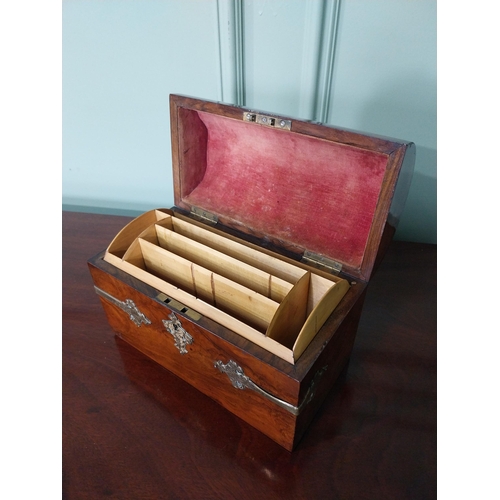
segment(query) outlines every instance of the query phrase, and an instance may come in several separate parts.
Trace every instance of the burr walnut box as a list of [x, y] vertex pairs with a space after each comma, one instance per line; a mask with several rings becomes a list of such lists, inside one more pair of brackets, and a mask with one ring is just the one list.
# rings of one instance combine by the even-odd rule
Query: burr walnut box
[[380, 138], [318, 124], [172, 94], [170, 101], [175, 208], [152, 210], [136, 218], [120, 231], [106, 249], [88, 261], [92, 278], [112, 329], [118, 336], [287, 449], [293, 450], [350, 357], [369, 279], [393, 234], [410, 185], [415, 155], [413, 143]]

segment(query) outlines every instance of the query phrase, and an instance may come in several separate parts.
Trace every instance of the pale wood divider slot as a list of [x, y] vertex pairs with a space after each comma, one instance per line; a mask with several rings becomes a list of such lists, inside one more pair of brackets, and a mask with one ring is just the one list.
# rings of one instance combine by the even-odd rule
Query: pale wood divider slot
[[266, 333], [267, 337], [271, 338], [290, 349], [292, 348], [307, 317], [307, 302], [310, 279], [310, 273], [305, 273], [297, 282], [292, 289], [280, 304], [278, 309], [272, 320]]
[[306, 266], [253, 245], [241, 242], [212, 228], [206, 229], [194, 221], [179, 217], [171, 211], [152, 210], [133, 220], [116, 236], [107, 249], [104, 259], [202, 314], [239, 334], [291, 363], [298, 359], [350, 287], [346, 280], [310, 269]]
[[[256, 266], [292, 283], [296, 283], [301, 276], [305, 273], [309, 266], [293, 261], [285, 256], [274, 257], [269, 250], [257, 246], [248, 242], [239, 242], [235, 236], [223, 234], [216, 229], [201, 227], [201, 223], [187, 218], [180, 214], [174, 213], [172, 218], [173, 230], [214, 248], [225, 252], [229, 255], [236, 256], [242, 261]], [[330, 291], [338, 282], [343, 284], [337, 288], [337, 293], [343, 296], [349, 287], [347, 281], [319, 270], [310, 270], [311, 276], [308, 297], [307, 314], [309, 319], [319, 304], [324, 301], [326, 294], [336, 295]]]
[[121, 259], [140, 233], [147, 229], [154, 224], [159, 222], [164, 219], [168, 219], [171, 225], [171, 213], [166, 213], [159, 210], [151, 210], [138, 217], [125, 226], [115, 237], [107, 248], [107, 254]]
[[[269, 324], [266, 335], [291, 349], [306, 319], [308, 306], [308, 300], [310, 281], [310, 273], [274, 258], [263, 254], [232, 241], [225, 239], [225, 243], [230, 241], [229, 250], [233, 256], [226, 255], [228, 248], [222, 244], [218, 246], [222, 251], [216, 250], [189, 237], [156, 225], [156, 231], [159, 245], [168, 250], [212, 271], [250, 288], [281, 303]], [[294, 284], [290, 283], [254, 266], [264, 266], [268, 270], [282, 274], [286, 269], [288, 278], [293, 280]], [[242, 250], [244, 255], [251, 257], [252, 266], [241, 260]], [[214, 238], [199, 238], [214, 243], [219, 238], [216, 234]], [[173, 229], [179, 229], [175, 217], [172, 221]], [[202, 230], [196, 233], [200, 236]]]
[[215, 306], [236, 316], [260, 331], [265, 332], [268, 327], [278, 308], [278, 303], [252, 290], [215, 273], [176, 254], [142, 239], [138, 239], [145, 266], [147, 270]]
[[347, 292], [349, 288], [349, 283], [343, 279], [335, 283], [327, 280], [319, 276], [312, 274], [310, 279], [316, 281], [316, 286], [310, 287], [316, 295], [313, 299], [315, 304], [313, 309], [307, 316], [306, 320], [301, 329], [299, 334], [295, 340], [292, 347], [294, 359], [298, 359], [310, 343], [315, 336], [319, 329], [325, 322]]
[[187, 307], [192, 309], [209, 318], [288, 362], [294, 364], [295, 362], [292, 350], [272, 339], [267, 337], [257, 330], [245, 323], [189, 293], [158, 277], [142, 268], [138, 267], [127, 261], [123, 260], [120, 265], [120, 269], [164, 293], [168, 296], [177, 300]]
[[172, 222], [174, 231], [202, 244], [210, 247], [223, 253], [271, 274], [290, 283], [296, 283], [307, 271], [287, 262], [237, 242], [233, 240], [185, 221], [177, 217], [173, 217]]
[[277, 302], [281, 302], [293, 288], [292, 284], [273, 275], [217, 250], [156, 224], [156, 232], [158, 243], [161, 247], [187, 259], [207, 269], [253, 290]]

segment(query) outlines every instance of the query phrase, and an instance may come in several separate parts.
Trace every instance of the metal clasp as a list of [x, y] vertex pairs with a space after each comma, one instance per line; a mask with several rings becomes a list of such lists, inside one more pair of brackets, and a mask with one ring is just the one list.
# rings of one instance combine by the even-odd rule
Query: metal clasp
[[259, 113], [247, 112], [243, 112], [243, 120], [247, 122], [252, 122], [261, 125], [278, 129], [287, 130], [291, 130], [292, 122], [291, 120], [282, 118], [265, 115]]

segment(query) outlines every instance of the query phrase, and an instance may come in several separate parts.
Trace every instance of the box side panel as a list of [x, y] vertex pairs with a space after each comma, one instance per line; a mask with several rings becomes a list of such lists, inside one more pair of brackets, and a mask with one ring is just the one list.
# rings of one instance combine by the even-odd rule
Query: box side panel
[[[176, 310], [170, 309], [167, 305], [140, 292], [93, 264], [89, 263], [90, 270], [96, 287], [122, 302], [132, 300], [139, 311], [143, 313], [149, 323], [142, 322], [139, 327], [130, 319], [130, 315], [110, 300], [100, 297], [110, 325], [118, 336], [155, 361], [172, 372], [287, 449], [292, 449], [295, 433], [296, 416], [255, 391], [247, 388], [241, 389], [234, 386], [227, 374], [220, 371], [215, 365], [219, 361], [226, 366], [232, 360], [244, 370], [244, 374], [267, 392], [289, 402], [292, 406], [297, 404], [300, 384], [291, 377], [269, 366], [221, 338]], [[182, 329], [188, 333], [190, 337], [184, 336], [184, 341], [177, 341], [172, 332], [177, 333]], [[176, 343], [181, 344], [184, 354]]]

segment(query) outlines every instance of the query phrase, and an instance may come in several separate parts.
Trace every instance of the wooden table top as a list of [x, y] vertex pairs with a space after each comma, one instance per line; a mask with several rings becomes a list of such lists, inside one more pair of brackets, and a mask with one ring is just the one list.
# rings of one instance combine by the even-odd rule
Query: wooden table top
[[63, 498], [68, 499], [288, 499], [431, 499], [437, 496], [436, 295], [436, 245], [393, 242], [382, 264], [370, 284], [349, 366], [330, 394], [295, 451], [290, 453], [116, 337], [108, 325], [86, 265], [87, 259], [103, 250], [130, 218], [114, 216], [63, 212], [63, 427], [62, 432]]

